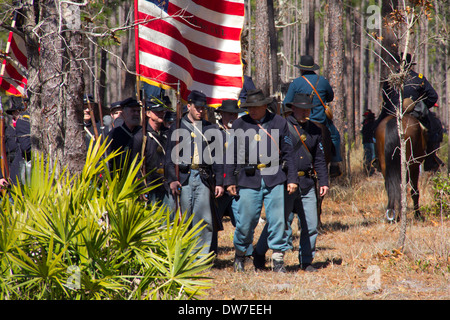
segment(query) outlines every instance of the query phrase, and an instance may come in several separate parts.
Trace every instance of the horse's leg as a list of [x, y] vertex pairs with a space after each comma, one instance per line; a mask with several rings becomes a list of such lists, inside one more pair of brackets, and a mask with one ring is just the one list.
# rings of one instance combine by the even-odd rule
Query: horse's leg
[[420, 195], [418, 186], [419, 176], [419, 166], [413, 166], [415, 167], [410, 167], [410, 172], [411, 192], [410, 190], [412, 201], [413, 199], [414, 211], [414, 215], [415, 219], [424, 221], [423, 220], [423, 218], [420, 212], [419, 207], [419, 197]]
[[386, 218], [388, 222], [400, 221], [399, 220], [399, 214], [396, 213], [396, 198], [397, 198], [394, 193], [393, 195], [393, 190], [389, 189], [386, 185], [386, 189], [388, 198], [388, 202], [386, 212]]

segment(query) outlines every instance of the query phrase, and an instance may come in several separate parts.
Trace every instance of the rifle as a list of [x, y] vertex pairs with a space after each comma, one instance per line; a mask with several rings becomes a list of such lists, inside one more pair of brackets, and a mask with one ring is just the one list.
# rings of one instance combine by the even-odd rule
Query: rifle
[[2, 102], [0, 96], [0, 150], [0, 160], [1, 170], [3, 177], [7, 180], [9, 180], [10, 176], [7, 158], [6, 154], [5, 141], [5, 118], [4, 118]]
[[[144, 91], [139, 89], [140, 82], [138, 79], [137, 84], [138, 85], [137, 92], [137, 99], [141, 107], [141, 116], [142, 136], [141, 155], [141, 159], [145, 159], [145, 152], [147, 140], [147, 134], [146, 130], [147, 126], [146, 115], [145, 100], [145, 96]], [[144, 178], [146, 174], [146, 169], [145, 160], [141, 168], [141, 173]], [[145, 177], [144, 182], [144, 186], [145, 184], [147, 187], [146, 179]], [[144, 101], [145, 102], [142, 102], [141, 97], [142, 95]]]
[[98, 106], [100, 126], [103, 132], [104, 127], [103, 118], [103, 114], [101, 102], [100, 93], [98, 86], [97, 87], [97, 92], [98, 102]]

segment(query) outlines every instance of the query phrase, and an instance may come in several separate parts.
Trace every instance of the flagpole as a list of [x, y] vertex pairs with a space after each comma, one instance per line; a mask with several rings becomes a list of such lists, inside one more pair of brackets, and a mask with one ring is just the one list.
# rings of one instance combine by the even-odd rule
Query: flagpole
[[[145, 156], [145, 149], [147, 140], [146, 125], [146, 121], [145, 102], [142, 101], [141, 93], [140, 74], [139, 69], [140, 71], [139, 48], [139, 35], [138, 12], [138, 8], [139, 0], [135, 0], [134, 5], [135, 41], [135, 48], [136, 80], [136, 90], [137, 100], [140, 105], [141, 109], [141, 118], [142, 134], [141, 157], [142, 160]], [[144, 185], [147, 185], [145, 175], [146, 175], [145, 160], [141, 167], [141, 171], [144, 181]]]

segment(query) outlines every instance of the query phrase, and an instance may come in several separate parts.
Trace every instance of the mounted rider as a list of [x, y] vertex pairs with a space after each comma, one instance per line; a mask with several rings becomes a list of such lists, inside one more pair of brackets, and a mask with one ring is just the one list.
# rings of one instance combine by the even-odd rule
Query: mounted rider
[[[406, 55], [405, 67], [406, 75], [403, 87], [403, 97], [402, 106], [403, 110], [417, 118], [427, 130], [427, 156], [425, 160], [424, 167], [424, 171], [435, 171], [443, 164], [442, 160], [437, 157], [436, 152], [440, 145], [443, 139], [442, 125], [435, 113], [429, 110], [435, 106], [438, 99], [438, 94], [423, 74], [418, 73], [412, 70], [412, 67], [417, 64], [412, 61], [411, 53]], [[386, 81], [383, 86], [383, 107], [376, 123], [375, 128], [387, 115], [395, 115], [397, 106], [400, 105], [400, 96], [398, 90], [392, 87], [390, 83]], [[394, 55], [398, 71], [402, 62], [400, 55]]]
[[327, 108], [327, 104], [334, 100], [334, 93], [329, 81], [324, 77], [319, 75], [314, 72], [320, 68], [317, 64], [315, 64], [312, 56], [308, 55], [305, 55], [301, 57], [299, 64], [294, 66], [301, 70], [301, 76], [293, 80], [289, 87], [283, 102], [284, 106], [292, 102], [296, 93], [309, 94], [312, 98], [312, 102], [314, 106], [311, 110], [310, 119], [311, 121], [323, 124], [329, 129], [333, 146], [334, 146], [333, 154], [330, 167], [330, 176], [335, 177], [341, 174], [339, 164], [342, 160], [340, 152], [340, 133], [332, 121], [332, 117]]

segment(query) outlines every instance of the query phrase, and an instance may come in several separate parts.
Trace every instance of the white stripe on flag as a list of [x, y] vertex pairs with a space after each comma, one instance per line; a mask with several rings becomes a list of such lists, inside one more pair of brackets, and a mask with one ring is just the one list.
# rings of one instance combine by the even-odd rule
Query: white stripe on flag
[[[171, 17], [154, 3], [143, 0], [138, 0], [137, 5], [139, 14], [162, 18], [152, 20], [148, 25], [142, 24], [138, 26], [139, 48], [139, 62], [142, 72], [150, 77], [149, 80], [174, 87], [173, 84], [163, 83], [169, 79], [173, 82], [173, 77], [180, 80], [188, 91], [197, 90], [204, 92], [211, 103], [217, 104], [218, 100], [227, 99], [237, 99], [242, 88], [242, 82], [243, 72], [240, 60], [241, 46], [239, 37], [244, 20], [243, 11], [243, 0], [233, 1], [223, 1], [224, 5], [220, 7], [221, 12], [215, 11], [197, 4], [189, 0], [171, 0], [169, 4], [169, 12], [174, 12], [178, 7], [182, 9], [178, 14], [186, 16], [183, 20], [175, 15]], [[234, 14], [224, 14], [231, 8], [224, 6], [227, 2], [231, 3], [234, 9], [239, 10]], [[151, 28], [159, 29], [178, 37], [177, 39]], [[206, 33], [218, 29], [219, 36]], [[195, 26], [191, 21], [198, 21], [203, 25]], [[182, 97], [186, 98], [188, 92], [182, 92]], [[211, 9], [215, 6], [206, 4]], [[236, 3], [241, 7], [236, 8]], [[170, 31], [171, 26], [175, 29]], [[219, 29], [222, 27], [230, 29]]]

